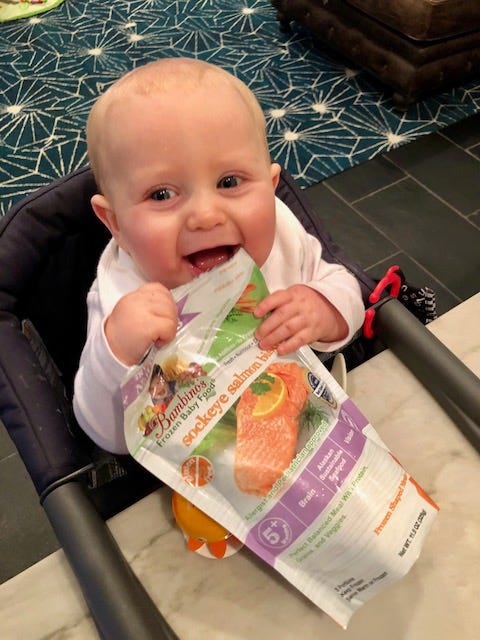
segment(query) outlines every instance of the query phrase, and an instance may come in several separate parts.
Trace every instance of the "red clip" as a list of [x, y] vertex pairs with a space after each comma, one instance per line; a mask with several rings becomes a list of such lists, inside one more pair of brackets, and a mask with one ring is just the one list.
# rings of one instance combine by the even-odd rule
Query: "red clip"
[[401, 286], [401, 278], [398, 273], [399, 267], [397, 264], [388, 269], [384, 277], [379, 282], [369, 297], [369, 301], [373, 304], [379, 301], [381, 295], [386, 288], [391, 285], [390, 296], [397, 298], [399, 294]]
[[375, 309], [370, 308], [365, 311], [365, 318], [363, 328], [363, 333], [364, 337], [370, 339], [374, 337], [373, 324], [373, 320], [375, 313]]
[[[369, 301], [372, 305], [378, 302], [383, 292], [387, 287], [391, 286], [389, 296], [397, 298], [399, 294], [402, 282], [399, 273], [398, 274], [399, 266], [395, 265], [388, 269], [384, 277], [379, 282], [369, 297]], [[375, 314], [375, 309], [371, 308], [366, 310], [363, 331], [363, 335], [367, 338], [374, 338], [373, 321]]]

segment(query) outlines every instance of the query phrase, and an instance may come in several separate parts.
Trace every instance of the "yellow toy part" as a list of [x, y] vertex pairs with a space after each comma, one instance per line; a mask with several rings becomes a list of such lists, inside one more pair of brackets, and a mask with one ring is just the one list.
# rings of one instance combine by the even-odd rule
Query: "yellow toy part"
[[233, 554], [241, 548], [242, 543], [237, 539], [226, 529], [215, 521], [177, 492], [173, 492], [172, 499], [172, 508], [175, 520], [187, 540], [187, 548], [192, 551], [198, 552], [207, 557], [222, 558]]

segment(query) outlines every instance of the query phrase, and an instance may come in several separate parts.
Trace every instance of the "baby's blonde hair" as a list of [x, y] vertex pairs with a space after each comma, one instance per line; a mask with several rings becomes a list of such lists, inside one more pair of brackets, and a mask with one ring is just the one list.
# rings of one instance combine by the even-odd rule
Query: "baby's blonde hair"
[[104, 192], [105, 172], [105, 164], [107, 160], [105, 129], [106, 118], [112, 105], [132, 94], [146, 97], [163, 93], [173, 89], [186, 92], [200, 88], [211, 88], [214, 92], [216, 88], [228, 86], [236, 90], [240, 99], [244, 102], [261, 134], [267, 156], [269, 157], [264, 113], [256, 97], [246, 84], [222, 68], [193, 58], [164, 58], [146, 64], [127, 73], [121, 77], [102, 94], [92, 107], [87, 122], [87, 147], [90, 164], [100, 190]]

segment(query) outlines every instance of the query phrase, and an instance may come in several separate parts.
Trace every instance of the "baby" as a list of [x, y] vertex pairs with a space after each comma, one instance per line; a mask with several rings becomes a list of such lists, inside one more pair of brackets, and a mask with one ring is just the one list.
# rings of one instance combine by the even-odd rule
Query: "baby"
[[218, 67], [192, 59], [175, 58], [155, 61], [126, 74], [110, 87], [93, 106], [87, 125], [87, 140], [90, 163], [100, 190], [91, 200], [93, 210], [113, 235], [99, 262], [97, 276], [88, 295], [88, 333], [75, 382], [74, 409], [79, 424], [100, 447], [116, 453], [127, 453], [124, 436], [120, 383], [129, 366], [139, 363], [152, 345], [163, 346], [175, 337], [178, 313], [170, 291], [227, 260], [242, 246], [260, 267], [271, 293], [254, 309], [255, 317], [264, 318], [255, 335], [262, 350], [276, 349], [281, 356], [308, 344], [321, 351], [334, 351], [350, 340], [363, 321], [364, 309], [358, 282], [343, 266], [323, 261], [321, 243], [305, 231], [288, 207], [274, 196], [281, 169], [269, 156], [263, 112], [252, 92], [238, 79]]

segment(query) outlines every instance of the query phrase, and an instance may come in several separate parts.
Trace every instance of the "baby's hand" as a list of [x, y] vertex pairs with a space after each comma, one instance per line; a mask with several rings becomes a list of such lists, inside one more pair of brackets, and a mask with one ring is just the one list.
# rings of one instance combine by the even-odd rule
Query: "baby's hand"
[[280, 290], [268, 296], [256, 306], [254, 314], [257, 318], [262, 318], [270, 313], [256, 330], [255, 335], [259, 342], [260, 348], [265, 350], [276, 349], [279, 355], [285, 355], [294, 351], [302, 346], [316, 341], [333, 342], [346, 337], [348, 333], [348, 327], [344, 319], [335, 307], [323, 295], [306, 285], [295, 285], [284, 290]]
[[148, 283], [122, 297], [117, 303], [105, 323], [105, 334], [111, 350], [118, 359], [128, 366], [138, 363], [152, 343], [161, 346], [171, 341], [176, 336], [177, 320], [177, 309], [170, 291], [160, 283]]

